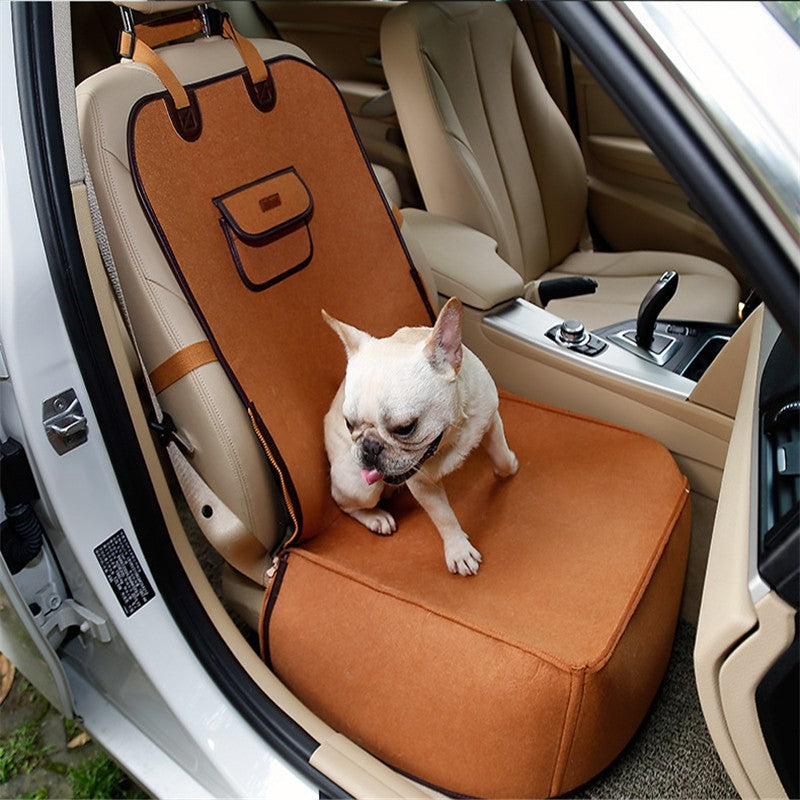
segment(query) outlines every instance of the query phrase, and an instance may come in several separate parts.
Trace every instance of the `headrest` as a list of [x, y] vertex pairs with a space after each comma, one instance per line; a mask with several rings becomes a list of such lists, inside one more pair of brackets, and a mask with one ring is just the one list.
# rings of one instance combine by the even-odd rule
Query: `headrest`
[[481, 11], [485, 4], [477, 0], [470, 2], [467, 0], [462, 0], [458, 3], [448, 2], [439, 2], [435, 4], [437, 9], [446, 16], [453, 19], [470, 16], [475, 14]]
[[191, 8], [200, 4], [200, 2], [194, 2], [183, 0], [112, 0], [116, 5], [123, 6], [147, 15], [162, 12], [171, 12]]

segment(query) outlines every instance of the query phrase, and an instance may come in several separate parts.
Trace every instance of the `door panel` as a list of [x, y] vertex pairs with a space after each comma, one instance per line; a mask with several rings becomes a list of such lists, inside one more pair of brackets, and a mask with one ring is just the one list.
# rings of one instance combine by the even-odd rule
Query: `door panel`
[[[759, 719], [758, 692], [764, 678], [792, 645], [796, 629], [796, 608], [779, 595], [780, 584], [775, 588], [764, 580], [759, 552], [771, 537], [765, 520], [770, 518], [760, 498], [767, 498], [767, 507], [777, 512], [784, 494], [776, 484], [797, 477], [778, 468], [778, 447], [772, 450], [760, 429], [765, 419], [778, 418], [772, 411], [772, 399], [782, 399], [785, 384], [796, 391], [795, 374], [786, 365], [795, 355], [788, 341], [775, 345], [779, 332], [776, 321], [761, 307], [746, 320], [753, 333], [749, 346], [722, 481], [706, 571], [694, 656], [698, 695], [711, 736], [730, 777], [742, 797], [780, 798], [788, 796], [776, 768], [780, 752], [771, 753]], [[797, 441], [796, 417], [784, 417], [784, 422], [792, 432], [790, 441]], [[794, 724], [794, 742], [798, 741], [796, 707], [788, 717]], [[783, 350], [784, 357], [771, 363], [770, 356]], [[789, 729], [778, 746], [791, 743]], [[796, 750], [789, 749], [790, 757], [796, 760]]]
[[586, 164], [590, 185], [589, 213], [598, 230], [609, 246], [616, 250], [654, 249], [679, 251], [707, 257], [730, 268], [734, 267], [733, 261], [712, 230], [691, 207], [686, 196], [624, 115], [583, 64], [573, 54], [571, 58], [580, 143]]

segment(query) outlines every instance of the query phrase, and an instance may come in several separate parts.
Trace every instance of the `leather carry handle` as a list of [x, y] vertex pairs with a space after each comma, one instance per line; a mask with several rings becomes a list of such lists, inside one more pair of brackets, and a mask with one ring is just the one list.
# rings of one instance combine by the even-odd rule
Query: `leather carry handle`
[[269, 71], [253, 43], [234, 29], [227, 14], [208, 8], [203, 12], [195, 11], [148, 23], [140, 23], [131, 30], [121, 31], [119, 39], [119, 55], [150, 67], [168, 91], [177, 114], [170, 111], [179, 133], [185, 138], [196, 138], [199, 134], [199, 116], [191, 113], [192, 99], [175, 74], [154, 49], [168, 42], [208, 30], [208, 17], [213, 14], [214, 29], [234, 44], [247, 70], [245, 82], [250, 98], [260, 110], [269, 111], [274, 104], [274, 88]]

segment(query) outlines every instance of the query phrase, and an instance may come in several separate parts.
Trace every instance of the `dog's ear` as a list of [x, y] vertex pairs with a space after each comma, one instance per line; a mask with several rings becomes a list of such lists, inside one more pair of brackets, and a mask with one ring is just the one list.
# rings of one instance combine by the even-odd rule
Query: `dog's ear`
[[437, 371], [444, 372], [452, 371], [453, 379], [457, 374], [462, 364], [462, 346], [461, 342], [463, 313], [462, 306], [457, 297], [451, 297], [440, 312], [430, 336], [424, 345], [424, 350], [430, 362]]
[[343, 343], [345, 347], [348, 359], [352, 357], [365, 342], [369, 341], [372, 337], [368, 334], [352, 326], [342, 322], [331, 316], [322, 308], [322, 316], [327, 323], [337, 334]]

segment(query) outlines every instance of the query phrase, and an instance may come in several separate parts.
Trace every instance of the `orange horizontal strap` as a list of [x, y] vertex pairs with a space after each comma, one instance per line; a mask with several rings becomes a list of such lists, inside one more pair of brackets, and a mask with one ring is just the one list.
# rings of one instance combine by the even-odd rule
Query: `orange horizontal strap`
[[153, 49], [138, 36], [131, 37], [130, 32], [124, 31], [120, 35], [120, 51], [124, 53], [130, 52], [131, 38], [133, 38], [133, 50], [131, 58], [134, 62], [145, 64], [154, 72], [171, 96], [177, 109], [185, 108], [190, 105], [188, 94], [174, 73], [161, 58], [157, 55]]
[[253, 83], [257, 84], [267, 79], [268, 75], [267, 69], [257, 49], [250, 40], [238, 33], [233, 27], [228, 17], [225, 17], [223, 25], [223, 36], [230, 39], [236, 47], [249, 73]]
[[175, 353], [150, 372], [150, 378], [154, 392], [158, 394], [186, 375], [199, 367], [217, 360], [216, 356], [208, 340], [204, 340], [185, 347]]
[[149, 46], [154, 48], [166, 43], [199, 33], [204, 30], [202, 20], [193, 12], [181, 16], [153, 22], [139, 24], [135, 26], [135, 35]]

